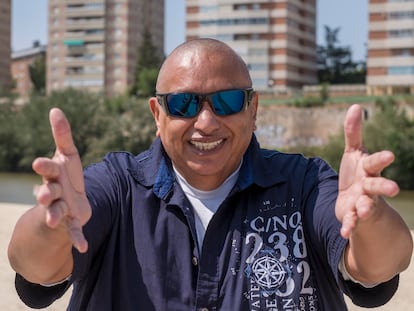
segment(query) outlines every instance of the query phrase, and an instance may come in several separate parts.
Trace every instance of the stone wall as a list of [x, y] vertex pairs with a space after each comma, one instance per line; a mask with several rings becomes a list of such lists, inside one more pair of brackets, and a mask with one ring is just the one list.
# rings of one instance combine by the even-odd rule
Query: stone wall
[[[288, 148], [304, 146], [318, 146], [326, 144], [331, 136], [335, 136], [342, 133], [344, 119], [349, 105], [343, 104], [327, 105], [323, 107], [307, 108], [301, 108], [275, 105], [263, 106], [259, 105], [256, 134], [262, 147], [274, 149]], [[367, 119], [373, 112], [374, 104], [363, 104], [364, 112], [364, 117]]]

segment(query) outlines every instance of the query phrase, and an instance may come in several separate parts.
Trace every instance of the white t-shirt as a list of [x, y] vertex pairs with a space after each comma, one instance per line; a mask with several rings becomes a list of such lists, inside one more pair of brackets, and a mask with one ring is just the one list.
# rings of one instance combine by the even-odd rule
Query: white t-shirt
[[181, 174], [174, 167], [174, 171], [177, 177], [178, 182], [183, 190], [186, 196], [192, 205], [195, 213], [195, 223], [199, 247], [201, 251], [206, 230], [210, 221], [220, 205], [226, 198], [236, 182], [238, 177], [241, 165], [226, 179], [222, 185], [215, 189], [210, 191], [205, 191], [197, 189], [191, 186]]

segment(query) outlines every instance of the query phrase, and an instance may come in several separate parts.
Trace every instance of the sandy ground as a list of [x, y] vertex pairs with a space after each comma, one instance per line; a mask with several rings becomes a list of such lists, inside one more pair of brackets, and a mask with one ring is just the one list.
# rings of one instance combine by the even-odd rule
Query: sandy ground
[[[19, 299], [14, 288], [14, 273], [9, 265], [7, 257], [7, 248], [13, 228], [19, 216], [27, 210], [28, 205], [21, 205], [5, 203], [0, 203], [0, 289], [0, 311], [32, 310], [24, 305]], [[402, 310], [406, 311], [414, 309], [414, 260], [412, 260], [410, 267], [401, 276], [400, 286], [398, 291], [391, 301], [386, 305], [382, 307], [371, 309], [369, 310], [394, 311], [398, 311]], [[57, 311], [61, 311], [66, 309], [70, 293], [69, 291], [64, 297], [57, 301], [51, 306], [42, 310]], [[349, 311], [368, 310], [367, 309], [356, 307], [349, 303]]]

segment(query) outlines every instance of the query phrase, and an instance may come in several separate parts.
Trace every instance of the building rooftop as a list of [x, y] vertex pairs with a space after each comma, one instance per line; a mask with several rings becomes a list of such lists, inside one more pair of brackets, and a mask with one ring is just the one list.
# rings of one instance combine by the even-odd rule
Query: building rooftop
[[47, 46], [45, 45], [39, 45], [39, 46], [23, 49], [18, 51], [12, 52], [12, 60], [17, 60], [15, 59], [30, 57], [41, 53], [45, 53], [47, 50]]

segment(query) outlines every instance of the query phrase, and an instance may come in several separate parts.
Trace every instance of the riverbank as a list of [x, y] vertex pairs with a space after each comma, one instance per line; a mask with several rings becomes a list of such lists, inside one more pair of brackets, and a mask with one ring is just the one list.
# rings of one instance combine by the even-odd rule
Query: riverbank
[[[13, 228], [18, 218], [22, 214], [28, 209], [28, 205], [5, 203], [0, 203], [0, 282], [1, 286], [0, 297], [0, 310], [11, 311], [18, 311], [33, 310], [28, 308], [21, 302], [16, 293], [14, 287], [14, 273], [9, 265], [7, 257], [7, 248]], [[369, 309], [379, 311], [401, 311], [410, 310], [414, 305], [414, 297], [413, 293], [414, 283], [414, 258], [409, 268], [401, 276], [400, 286], [398, 291], [391, 301], [385, 306], [379, 308]], [[66, 309], [70, 293], [67, 293], [63, 298], [59, 300], [52, 306], [42, 310], [53, 311], [61, 311]], [[368, 310], [356, 307], [349, 303], [349, 311]]]

